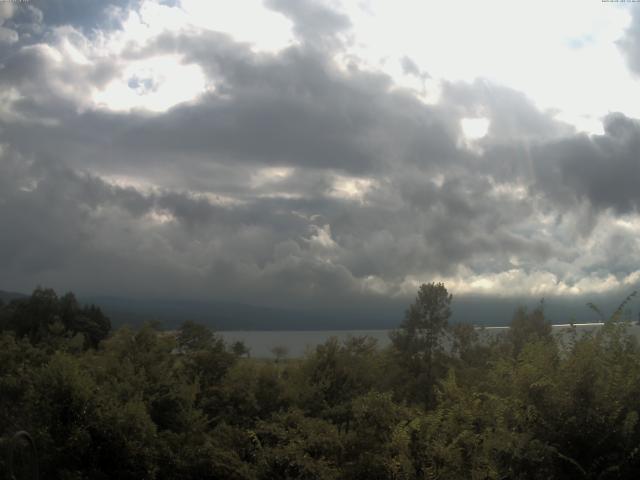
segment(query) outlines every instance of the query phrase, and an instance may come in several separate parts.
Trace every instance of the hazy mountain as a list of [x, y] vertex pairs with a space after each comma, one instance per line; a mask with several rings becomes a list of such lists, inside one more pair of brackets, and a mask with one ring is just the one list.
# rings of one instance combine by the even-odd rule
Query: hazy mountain
[[98, 296], [82, 298], [83, 303], [93, 303], [101, 307], [111, 319], [114, 325], [129, 324], [135, 325], [149, 320], [161, 322], [165, 328], [175, 328], [186, 320], [200, 322], [219, 330], [311, 330], [392, 328], [397, 325], [402, 315], [402, 309], [392, 305], [385, 309], [350, 309], [346, 308], [300, 309], [278, 308], [226, 302], [162, 299], [148, 300]]
[[[299, 308], [273, 307], [221, 301], [204, 301], [169, 298], [165, 299], [147, 299], [79, 294], [80, 303], [98, 305], [111, 320], [114, 327], [126, 324], [136, 326], [148, 321], [158, 321], [167, 329], [176, 328], [187, 319], [205, 324], [217, 330], [359, 330], [396, 328], [402, 320], [409, 303], [390, 300], [387, 304], [368, 307], [351, 307]], [[451, 322], [468, 322], [476, 325], [495, 326], [507, 325], [518, 306], [534, 308], [540, 300], [528, 298], [507, 298], [460, 296], [454, 296]], [[620, 295], [593, 295], [588, 298], [579, 297], [571, 298], [554, 297], [545, 299], [544, 306], [547, 319], [554, 324], [574, 322], [581, 323], [600, 321], [599, 317], [585, 305], [587, 301], [595, 303], [606, 316], [610, 315], [625, 297]], [[0, 300], [6, 302], [28, 296], [22, 293], [0, 290]], [[634, 321], [638, 318], [637, 300], [628, 305], [626, 316]]]
[[0, 290], [0, 300], [4, 302], [8, 302], [15, 299], [18, 299], [27, 297], [28, 295], [21, 293], [9, 291]]
[[[203, 301], [168, 299], [139, 299], [95, 296], [81, 298], [82, 302], [98, 304], [110, 318], [115, 326], [125, 324], [137, 325], [150, 320], [160, 321], [165, 328], [175, 328], [186, 320], [197, 321], [218, 330], [347, 330], [388, 329], [397, 327], [402, 320], [408, 304], [392, 300], [386, 306], [342, 308], [335, 307], [300, 309], [271, 307], [219, 301]], [[520, 306], [535, 308], [541, 300], [528, 298], [507, 298], [454, 296], [451, 322], [468, 322], [476, 325], [503, 326], [509, 323], [515, 310]], [[557, 297], [544, 299], [545, 315], [551, 323], [558, 324], [573, 322], [582, 323], [598, 321], [598, 316], [586, 306], [586, 301], [593, 301], [607, 317], [613, 312], [623, 298], [597, 294], [588, 299], [578, 297], [571, 299]], [[632, 301], [625, 316], [635, 320], [637, 316], [637, 303]]]

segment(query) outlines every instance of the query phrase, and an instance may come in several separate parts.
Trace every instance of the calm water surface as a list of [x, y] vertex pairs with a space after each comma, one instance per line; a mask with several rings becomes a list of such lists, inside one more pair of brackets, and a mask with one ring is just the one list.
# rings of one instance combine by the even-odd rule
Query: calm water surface
[[[323, 343], [331, 337], [336, 337], [340, 340], [360, 336], [368, 336], [377, 340], [379, 347], [385, 347], [390, 343], [389, 334], [390, 330], [356, 330], [334, 331], [328, 330], [326, 331], [224, 331], [218, 332], [229, 342], [241, 340], [249, 347], [252, 357], [265, 358], [273, 357], [272, 348], [277, 347], [285, 347], [289, 358], [302, 357], [309, 350], [313, 350], [318, 345]], [[506, 331], [509, 327], [486, 327], [479, 329], [480, 337], [490, 338]], [[578, 334], [583, 334], [598, 328], [603, 325], [599, 323], [589, 323], [587, 324], [575, 324]], [[562, 338], [570, 332], [570, 325], [553, 325], [553, 333]], [[631, 325], [629, 331], [640, 339], [640, 325]]]

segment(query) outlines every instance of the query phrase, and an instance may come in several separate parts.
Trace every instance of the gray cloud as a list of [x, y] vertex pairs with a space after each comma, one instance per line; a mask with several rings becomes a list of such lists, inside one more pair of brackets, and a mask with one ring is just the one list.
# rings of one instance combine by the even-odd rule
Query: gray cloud
[[[48, 140], [35, 144], [21, 134], [19, 125], [6, 125], [13, 142], [35, 155], [49, 154], [53, 149], [58, 157], [86, 166], [87, 156], [104, 163], [100, 157], [107, 147], [110, 157], [134, 167], [137, 162], [163, 162], [168, 169], [176, 156], [199, 165], [245, 162], [252, 165], [286, 165], [336, 169], [360, 174], [385, 168], [390, 158], [424, 165], [443, 164], [462, 156], [455, 146], [458, 126], [448, 121], [437, 107], [426, 107], [403, 92], [390, 92], [391, 81], [387, 76], [355, 71], [346, 73], [339, 71], [324, 55], [311, 50], [291, 48], [277, 55], [254, 55], [244, 46], [235, 44], [219, 34], [204, 34], [197, 37], [162, 37], [154, 48], [155, 52], [180, 52], [190, 61], [206, 66], [220, 87], [214, 92], [206, 95], [196, 103], [178, 106], [163, 115], [151, 117], [135, 113], [124, 115], [87, 111], [78, 117], [66, 98], [57, 98], [63, 105], [54, 105], [58, 116], [68, 114], [58, 126], [33, 126], [30, 132]], [[41, 118], [50, 115], [46, 104], [57, 100], [49, 97], [37, 102], [47, 82], [52, 82], [47, 94], [71, 77], [83, 78], [84, 82], [72, 91], [80, 96], [84, 90], [101, 85], [114, 74], [115, 66], [106, 62], [89, 67], [75, 66], [59, 73], [59, 79], [52, 75], [51, 61], [38, 49], [22, 49], [5, 66], [7, 82], [15, 84], [25, 79], [24, 89], [31, 94], [29, 99], [14, 103], [13, 108], [24, 116]], [[48, 152], [35, 150], [44, 146]], [[92, 136], [96, 143], [85, 141]], [[129, 153], [136, 152], [134, 160]]]
[[522, 93], [506, 87], [494, 84], [486, 80], [479, 79], [472, 83], [445, 83], [443, 90], [443, 103], [450, 108], [454, 109], [457, 117], [487, 117], [490, 121], [490, 128], [489, 132], [491, 144], [497, 141], [511, 143], [541, 139], [547, 140], [557, 137], [565, 137], [573, 133], [573, 128], [554, 119], [553, 112], [542, 112]]
[[336, 35], [348, 29], [352, 25], [348, 17], [329, 8], [314, 0], [266, 0], [265, 5], [288, 16], [294, 23], [294, 31], [301, 40], [316, 47], [325, 48], [334, 48], [340, 43], [336, 40]]
[[610, 114], [604, 120], [604, 135], [574, 135], [543, 144], [533, 149], [532, 153], [536, 179], [535, 188], [546, 191], [556, 201], [571, 204], [584, 200], [598, 209], [610, 208], [619, 213], [628, 213], [637, 212], [640, 205], [638, 182], [640, 178], [640, 122], [620, 114]]
[[[318, 235], [322, 230], [303, 218], [293, 215], [279, 201], [256, 201], [249, 205], [224, 207], [185, 192], [165, 191], [142, 193], [131, 187], [126, 188], [110, 185], [95, 177], [42, 163], [26, 162], [13, 152], [4, 152], [0, 166], [3, 182], [0, 198], [0, 217], [13, 227], [0, 239], [0, 249], [13, 253], [3, 257], [1, 282], [11, 278], [19, 285], [28, 285], [34, 276], [53, 281], [53, 285], [67, 285], [71, 282], [82, 282], [85, 289], [104, 289], [107, 294], [113, 292], [116, 280], [119, 288], [140, 294], [195, 296], [205, 295], [241, 299], [240, 295], [249, 295], [266, 303], [282, 300], [282, 294], [297, 296], [299, 302], [332, 298], [338, 301], [349, 301], [362, 296], [355, 278], [344, 266], [325, 261], [317, 255], [332, 254], [332, 246], [323, 244]], [[66, 271], [63, 277], [58, 276], [61, 269]]]
[[95, 29], [104, 28], [116, 28], [120, 26], [123, 19], [126, 15], [128, 9], [134, 8], [139, 4], [139, 0], [32, 0], [28, 5], [33, 8], [37, 8], [42, 14], [43, 22], [51, 26], [66, 25], [71, 25], [90, 32]]
[[[333, 56], [340, 43], [328, 41], [349, 28], [348, 19], [316, 3], [272, 1], [269, 5], [293, 19], [302, 43], [277, 53], [259, 53], [221, 33], [200, 31], [161, 35], [146, 46], [132, 45], [122, 57], [104, 56], [86, 65], [54, 60], [43, 44], [12, 43], [4, 58], [0, 84], [21, 94], [5, 100], [0, 109], [0, 222], [11, 227], [0, 238], [0, 250], [12, 253], [0, 258], [0, 282], [14, 289], [29, 289], [35, 282], [98, 293], [228, 298], [270, 304], [361, 304], [376, 299], [407, 295], [406, 282], [443, 277], [485, 280], [507, 288], [519, 281], [541, 282], [544, 274], [572, 285], [592, 275], [604, 278], [609, 272], [620, 280], [640, 268], [640, 249], [635, 232], [615, 222], [637, 212], [640, 199], [635, 183], [640, 176], [638, 121], [616, 113], [605, 118], [605, 135], [585, 136], [553, 118], [553, 112], [541, 112], [521, 93], [486, 81], [445, 83], [440, 103], [430, 106], [395, 86], [387, 75], [337, 65]], [[185, 64], [198, 64], [215, 87], [194, 100], [156, 114], [141, 111], [113, 112], [90, 104], [91, 93], [121, 74], [123, 63], [160, 54], [177, 54]], [[468, 145], [462, 138], [460, 119], [485, 116], [491, 123], [487, 136]], [[73, 19], [43, 11], [43, 22], [94, 25], [98, 5], [91, 3]], [[70, 33], [49, 33], [48, 43], [55, 47], [62, 38], [83, 44], [82, 28]], [[125, 79], [131, 89], [150, 89], [141, 76]], [[406, 58], [405, 71], [424, 75]]]
[[103, 32], [121, 28], [131, 9], [137, 9], [140, 4], [140, 0], [111, 0], [107, 1], [99, 0], [32, 0], [28, 2], [5, 2], [0, 5], [0, 64], [5, 62], [7, 58], [15, 55], [16, 51], [23, 47], [40, 43], [55, 43], [57, 37], [63, 34], [73, 43], [73, 36], [86, 35], [90, 38]]
[[618, 45], [626, 56], [629, 67], [635, 74], [640, 74], [640, 7], [634, 5], [630, 8], [632, 16], [631, 23], [624, 35], [618, 42]]

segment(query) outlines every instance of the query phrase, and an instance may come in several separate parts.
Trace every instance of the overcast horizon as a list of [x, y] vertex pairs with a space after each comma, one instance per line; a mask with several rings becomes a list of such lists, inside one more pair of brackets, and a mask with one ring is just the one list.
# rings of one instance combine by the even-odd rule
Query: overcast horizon
[[222, 2], [188, 0], [34, 1], [0, 3], [0, 252], [0, 290], [30, 292], [37, 284], [75, 293], [138, 298], [182, 298], [287, 307], [359, 307], [406, 304], [422, 282], [442, 281], [455, 298], [556, 300], [570, 305], [601, 298], [623, 299], [640, 284], [640, 8], [637, 4], [596, 1], [538, 2], [463, 2], [278, 0]]

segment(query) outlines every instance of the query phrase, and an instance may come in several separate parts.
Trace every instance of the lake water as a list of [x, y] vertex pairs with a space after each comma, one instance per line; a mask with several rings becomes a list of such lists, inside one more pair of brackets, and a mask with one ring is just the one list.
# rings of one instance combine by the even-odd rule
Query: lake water
[[[313, 350], [318, 345], [333, 337], [343, 340], [349, 337], [368, 336], [376, 339], [379, 347], [388, 346], [390, 342], [389, 335], [390, 330], [328, 330], [326, 331], [222, 331], [218, 332], [228, 342], [241, 340], [250, 348], [251, 356], [259, 358], [273, 358], [272, 348], [277, 347], [285, 347], [289, 358], [301, 357], [309, 350]], [[506, 331], [509, 327], [485, 327], [478, 330], [481, 337], [489, 338]], [[589, 323], [585, 324], [575, 324], [578, 334], [589, 332], [603, 325], [599, 323]], [[553, 325], [553, 334], [561, 337], [570, 331], [570, 324]], [[636, 337], [640, 339], [640, 325], [630, 325], [630, 330]]]

